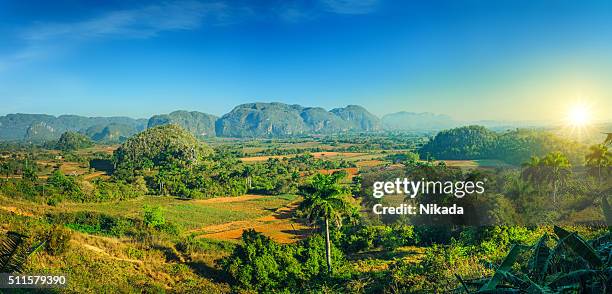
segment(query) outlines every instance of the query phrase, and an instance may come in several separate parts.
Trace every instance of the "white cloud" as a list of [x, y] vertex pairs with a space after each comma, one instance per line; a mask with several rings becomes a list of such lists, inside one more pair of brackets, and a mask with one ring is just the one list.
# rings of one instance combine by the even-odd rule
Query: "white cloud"
[[152, 5], [135, 9], [115, 11], [83, 21], [70, 23], [40, 23], [28, 29], [22, 34], [22, 38], [31, 42], [37, 42], [61, 39], [87, 39], [103, 37], [147, 38], [164, 31], [189, 30], [198, 28], [207, 16], [213, 21], [219, 21], [223, 16], [226, 5], [222, 3], [202, 3], [194, 1], [182, 1], [169, 3]]
[[126, 39], [139, 38], [150, 38], [166, 31], [191, 30], [196, 29], [206, 22], [214, 25], [228, 23], [232, 12], [226, 4], [219, 2], [213, 2], [205, 3], [194, 1], [177, 1], [151, 5], [133, 9], [119, 10], [113, 11], [81, 21], [60, 23], [54, 22], [38, 22], [29, 27], [24, 29], [17, 34], [17, 39], [24, 43], [22, 47], [15, 52], [4, 56], [0, 56], [0, 72], [10, 67], [27, 62], [41, 59], [65, 50], [85, 41], [106, 38], [122, 38]]

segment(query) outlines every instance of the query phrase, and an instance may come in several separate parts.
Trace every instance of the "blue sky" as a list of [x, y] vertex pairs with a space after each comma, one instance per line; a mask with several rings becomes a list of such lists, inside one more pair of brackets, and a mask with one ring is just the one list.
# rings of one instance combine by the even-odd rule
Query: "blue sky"
[[125, 115], [139, 118], [180, 109], [196, 110], [219, 115], [229, 111], [237, 104], [256, 101], [275, 101], [330, 108], [354, 104], [363, 105], [377, 115], [400, 111], [445, 113], [458, 119], [537, 120], [558, 120], [577, 100], [589, 104], [596, 119], [608, 119], [612, 104], [612, 4], [608, 1], [459, 1], [321, 0], [317, 1], [2, 1], [0, 7], [0, 114], [17, 113], [79, 114], [92, 116]]

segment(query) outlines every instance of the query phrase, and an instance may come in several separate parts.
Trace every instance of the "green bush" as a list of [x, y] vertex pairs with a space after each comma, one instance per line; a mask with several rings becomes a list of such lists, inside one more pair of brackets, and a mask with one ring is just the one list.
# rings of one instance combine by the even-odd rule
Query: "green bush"
[[375, 226], [360, 225], [351, 227], [348, 226], [344, 227], [340, 241], [341, 245], [345, 252], [357, 252], [377, 248], [381, 248], [385, 250], [393, 250], [402, 246], [414, 245], [418, 243], [418, 237], [414, 230], [414, 226], [401, 225], [385, 226], [387, 225]]
[[165, 218], [163, 214], [163, 209], [159, 206], [151, 206], [145, 205], [143, 208], [143, 220], [145, 225], [149, 227], [156, 228], [160, 228], [166, 223]]
[[60, 255], [66, 251], [69, 246], [69, 244], [72, 234], [72, 232], [60, 225], [54, 225], [46, 232], [45, 241], [46, 241], [45, 245], [45, 249], [49, 254], [54, 255]]
[[130, 247], [129, 246], [126, 250], [126, 254], [129, 258], [134, 259], [141, 260], [144, 256], [145, 255], [144, 251], [141, 250], [136, 248]]
[[[242, 239], [243, 243], [235, 248], [231, 255], [220, 261], [220, 266], [233, 280], [241, 288], [261, 292], [283, 292], [310, 287], [316, 281], [323, 281], [327, 277], [325, 253], [325, 244], [323, 238], [319, 236], [308, 238], [295, 244], [281, 245], [274, 242], [269, 238], [251, 229], [243, 232]], [[344, 265], [343, 252], [332, 246], [333, 266], [337, 269]]]
[[65, 225], [65, 226], [74, 230], [90, 234], [106, 235], [113, 236], [127, 236], [135, 235], [144, 228], [143, 223], [137, 220], [111, 216], [94, 212], [84, 211], [72, 213], [63, 212], [56, 214], [49, 214], [46, 216], [49, 223]]

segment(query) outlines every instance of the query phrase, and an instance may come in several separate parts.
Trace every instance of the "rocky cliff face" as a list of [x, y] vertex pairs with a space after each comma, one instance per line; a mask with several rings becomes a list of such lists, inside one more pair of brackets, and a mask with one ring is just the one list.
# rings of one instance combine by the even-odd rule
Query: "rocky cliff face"
[[168, 114], [159, 115], [155, 115], [150, 118], [146, 127], [151, 128], [159, 125], [172, 124], [177, 124], [193, 134], [197, 137], [208, 137], [215, 136], [215, 124], [217, 117], [213, 115], [195, 111], [186, 111], [178, 110], [180, 111], [175, 111]]
[[265, 137], [288, 136], [315, 133], [328, 133], [346, 131], [374, 131], [380, 129], [379, 119], [360, 106], [349, 106], [335, 109], [329, 112], [322, 108], [314, 107], [303, 107], [299, 105], [291, 105], [280, 103], [250, 103], [237, 106], [229, 113], [221, 117], [216, 124], [216, 131], [218, 136], [233, 137]]
[[344, 108], [336, 108], [331, 110], [330, 112], [336, 115], [349, 124], [351, 130], [362, 131], [376, 131], [381, 130], [380, 120], [375, 116], [362, 107], [357, 105], [349, 105]]
[[233, 137], [272, 137], [279, 136], [298, 135], [307, 132], [308, 128], [299, 114], [303, 107], [296, 105], [291, 105], [280, 103], [250, 103], [240, 105], [234, 108], [231, 112], [226, 114], [219, 119], [216, 124], [216, 132], [218, 136]]
[[11, 114], [4, 116], [0, 116], [0, 140], [23, 140], [34, 141], [57, 140], [62, 133], [69, 131], [77, 131], [99, 142], [111, 143], [122, 142], [127, 138], [145, 129], [161, 125], [175, 124], [180, 126], [199, 138], [215, 136], [232, 137], [282, 137], [306, 134], [319, 134], [343, 132], [349, 131], [360, 132], [377, 131], [381, 129], [380, 120], [361, 106], [353, 105], [328, 111], [320, 107], [307, 107], [274, 102], [276, 103], [248, 103], [237, 106], [230, 112], [219, 118], [210, 114], [194, 111], [175, 111], [168, 114], [154, 115], [148, 120], [123, 117], [87, 117], [72, 115], [55, 116], [38, 114]]

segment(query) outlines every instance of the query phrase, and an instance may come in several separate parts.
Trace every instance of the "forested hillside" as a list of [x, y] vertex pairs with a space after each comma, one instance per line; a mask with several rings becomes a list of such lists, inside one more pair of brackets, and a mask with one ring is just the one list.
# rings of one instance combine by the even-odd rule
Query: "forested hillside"
[[467, 126], [441, 131], [420, 149], [419, 152], [422, 158], [449, 160], [496, 159], [504, 161], [510, 164], [519, 165], [528, 160], [533, 156], [540, 156], [553, 151], [563, 151], [574, 163], [583, 161], [584, 155], [584, 146], [577, 142], [560, 137], [550, 132], [544, 131], [520, 129], [503, 132], [494, 132], [482, 126]]

